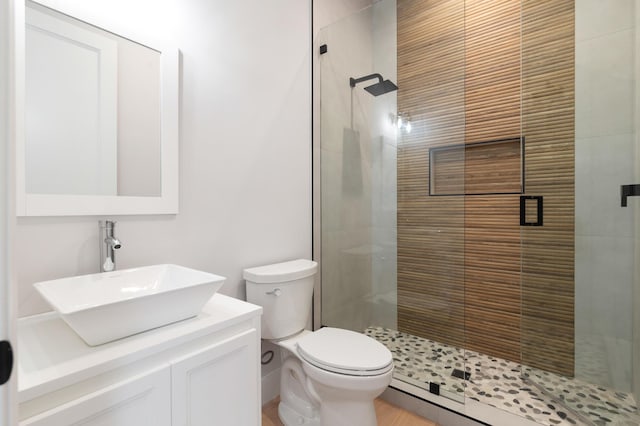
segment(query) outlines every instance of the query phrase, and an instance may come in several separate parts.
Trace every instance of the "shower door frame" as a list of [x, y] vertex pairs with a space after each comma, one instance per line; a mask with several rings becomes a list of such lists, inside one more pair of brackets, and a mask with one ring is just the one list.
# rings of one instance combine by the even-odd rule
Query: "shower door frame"
[[[320, 75], [319, 47], [316, 43], [316, 36], [322, 28], [317, 28], [314, 13], [314, 0], [311, 0], [311, 35], [310, 40], [311, 62], [311, 80], [312, 84], [311, 93], [312, 106], [311, 110], [312, 134], [311, 138], [312, 144], [312, 259], [322, 265], [322, 228], [321, 191], [322, 187], [321, 182], [321, 105], [320, 101], [321, 79], [315, 77]], [[322, 322], [322, 268], [319, 267], [315, 276], [312, 311], [311, 326], [314, 331], [321, 328]]]

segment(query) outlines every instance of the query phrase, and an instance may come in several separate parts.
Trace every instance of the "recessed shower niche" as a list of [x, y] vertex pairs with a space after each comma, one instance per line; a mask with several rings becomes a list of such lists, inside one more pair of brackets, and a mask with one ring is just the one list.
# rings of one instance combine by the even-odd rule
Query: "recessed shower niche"
[[429, 148], [429, 196], [465, 195], [516, 194], [524, 192], [524, 165], [523, 150], [524, 138], [513, 138], [449, 146], [433, 147]]

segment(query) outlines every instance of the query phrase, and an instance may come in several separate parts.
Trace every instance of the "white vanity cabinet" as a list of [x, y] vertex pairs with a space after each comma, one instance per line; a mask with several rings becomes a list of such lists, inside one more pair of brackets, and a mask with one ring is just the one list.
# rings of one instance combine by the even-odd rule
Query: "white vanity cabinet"
[[59, 405], [21, 421], [19, 425], [28, 426], [64, 426], [74, 424], [78, 424], [94, 426], [104, 425], [133, 426], [146, 424], [160, 426], [171, 426], [171, 384], [169, 367], [167, 366], [113, 384], [105, 388], [98, 389], [88, 394]]
[[19, 418], [21, 426], [62, 426], [77, 424], [101, 426], [166, 425], [195, 426], [202, 425], [247, 426], [260, 424], [260, 307], [221, 295], [215, 295], [198, 317], [97, 347], [88, 347], [54, 312], [21, 319], [18, 332]]
[[[258, 393], [249, 391], [255, 386], [256, 375], [260, 375], [254, 361], [258, 354], [255, 342], [257, 330], [251, 330], [220, 343], [212, 345], [176, 361], [171, 367], [172, 383], [172, 425], [212, 425], [239, 426], [260, 424], [259, 413], [250, 407], [260, 406], [260, 399], [256, 400]], [[215, 423], [209, 420], [215, 418]]]

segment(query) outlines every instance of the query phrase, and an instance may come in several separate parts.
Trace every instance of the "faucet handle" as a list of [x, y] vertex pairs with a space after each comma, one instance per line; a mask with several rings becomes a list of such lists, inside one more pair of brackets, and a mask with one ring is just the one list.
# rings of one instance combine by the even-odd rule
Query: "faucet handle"
[[116, 221], [108, 220], [99, 220], [99, 227], [102, 228], [108, 228], [112, 229], [115, 225], [117, 223]]

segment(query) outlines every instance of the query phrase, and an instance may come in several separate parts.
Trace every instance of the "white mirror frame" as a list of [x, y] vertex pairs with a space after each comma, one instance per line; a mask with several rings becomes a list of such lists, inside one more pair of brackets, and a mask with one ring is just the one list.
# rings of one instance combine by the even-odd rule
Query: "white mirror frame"
[[38, 194], [26, 193], [25, 161], [25, 0], [16, 0], [15, 5], [15, 81], [16, 195], [16, 215], [21, 216], [62, 216], [107, 215], [162, 214], [178, 214], [179, 199], [179, 50], [167, 43], [152, 39], [148, 35], [132, 33], [130, 28], [117, 28], [117, 23], [104, 21], [98, 13], [91, 13], [90, 8], [83, 7], [82, 2], [67, 2], [72, 4], [63, 7], [55, 0], [36, 0], [35, 2], [158, 51], [161, 53], [161, 196], [156, 197], [136, 196], [62, 195]]

